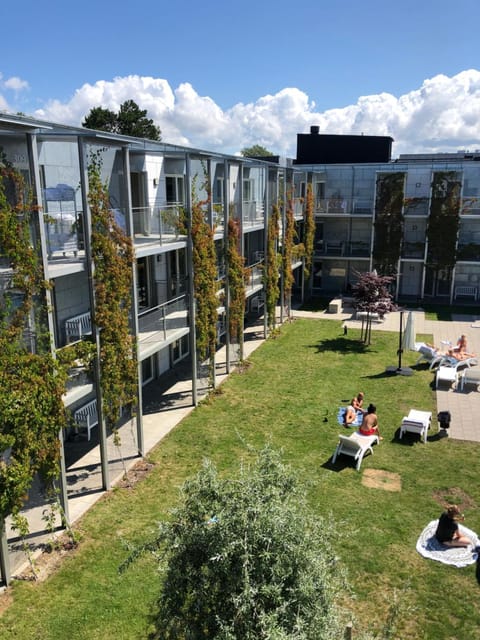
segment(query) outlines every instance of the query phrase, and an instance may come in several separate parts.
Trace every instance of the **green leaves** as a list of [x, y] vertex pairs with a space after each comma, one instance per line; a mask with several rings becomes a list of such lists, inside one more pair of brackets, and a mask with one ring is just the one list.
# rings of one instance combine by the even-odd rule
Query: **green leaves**
[[161, 549], [165, 554], [160, 561], [164, 576], [156, 620], [156, 638], [238, 639], [279, 638], [317, 639], [339, 637], [339, 620], [334, 601], [342, 585], [342, 572], [337, 566], [330, 544], [335, 538], [335, 527], [328, 521], [313, 516], [306, 504], [304, 493], [290, 469], [285, 466], [278, 451], [266, 445], [253, 461], [242, 463], [230, 477], [221, 478], [211, 461], [205, 461], [199, 473], [184, 484], [181, 505], [173, 511], [170, 522], [161, 523], [156, 541], [147, 545], [148, 549]]

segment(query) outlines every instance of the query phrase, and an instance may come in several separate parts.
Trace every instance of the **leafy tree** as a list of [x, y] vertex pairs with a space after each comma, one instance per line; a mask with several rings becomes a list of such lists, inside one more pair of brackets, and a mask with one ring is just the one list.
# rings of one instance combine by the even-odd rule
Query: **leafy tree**
[[274, 155], [273, 153], [261, 145], [255, 144], [254, 146], [242, 148], [241, 152], [242, 156], [247, 157], [270, 157]]
[[112, 111], [108, 109], [105, 109], [99, 106], [91, 109], [89, 114], [85, 118], [82, 124], [83, 127], [92, 129], [105, 131], [114, 133], [118, 132], [117, 115]]
[[371, 336], [372, 313], [376, 313], [381, 319], [386, 313], [397, 310], [397, 305], [394, 303], [392, 294], [389, 290], [389, 286], [394, 280], [395, 276], [384, 276], [378, 275], [376, 271], [371, 272], [357, 273], [358, 281], [352, 288], [352, 292], [355, 301], [354, 306], [356, 310], [367, 312], [365, 328], [362, 323], [362, 338], [365, 343], [370, 344]]
[[147, 118], [147, 110], [141, 110], [137, 104], [132, 100], [127, 100], [121, 105], [118, 113], [99, 107], [93, 107], [83, 121], [82, 126], [89, 128], [154, 140], [161, 141], [161, 131], [159, 127], [155, 126], [152, 119]]
[[342, 573], [330, 545], [335, 536], [336, 529], [331, 522], [313, 515], [293, 474], [282, 462], [279, 453], [267, 445], [251, 464], [242, 464], [233, 478], [220, 478], [214, 465], [207, 460], [195, 478], [188, 480], [183, 488], [182, 504], [174, 510], [170, 523], [161, 523], [158, 537], [132, 555], [122, 569], [138, 554], [147, 550], [153, 551], [163, 564], [163, 586], [154, 620], [155, 631], [152, 637], [158, 639], [194, 638], [198, 640], [248, 640], [269, 639], [326, 640], [343, 637], [340, 616], [335, 600], [345, 586]]

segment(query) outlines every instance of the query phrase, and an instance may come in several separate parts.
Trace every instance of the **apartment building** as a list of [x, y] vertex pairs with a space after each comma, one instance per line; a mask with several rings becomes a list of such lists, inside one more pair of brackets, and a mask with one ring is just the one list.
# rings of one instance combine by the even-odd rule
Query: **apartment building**
[[[89, 202], [88, 168], [93, 158], [97, 158], [114, 220], [133, 244], [134, 256], [129, 317], [138, 363], [138, 410], [119, 414], [118, 429], [121, 436], [121, 450], [110, 438], [101, 415], [102, 397], [99, 367], [91, 372], [81, 363], [71, 368], [62, 401], [72, 418], [71, 426], [61, 432], [62, 474], [59, 483], [61, 504], [67, 520], [83, 495], [107, 489], [126, 461], [145, 454], [143, 419], [143, 395], [177, 367], [189, 371], [189, 402], [194, 406], [204, 389], [202, 368], [195, 354], [195, 292], [193, 286], [192, 240], [187, 223], [192, 207], [192, 198], [205, 201], [205, 220], [213, 231], [217, 261], [218, 299], [217, 348], [227, 345], [227, 370], [242, 358], [241, 345], [228, 335], [227, 224], [234, 217], [240, 228], [240, 251], [249, 274], [245, 290], [245, 322], [264, 316], [265, 287], [263, 275], [266, 254], [267, 226], [273, 207], [280, 208], [279, 236], [276, 249], [281, 253], [287, 200], [293, 206], [297, 242], [302, 242], [306, 173], [275, 157], [269, 161], [238, 157], [40, 121], [28, 117], [0, 114], [0, 156], [2, 164], [13, 168], [31, 190], [33, 197], [31, 239], [39, 253], [44, 277], [51, 285], [41, 314], [53, 354], [98, 337], [95, 325], [94, 264], [91, 246], [92, 217]], [[1, 538], [0, 564], [3, 581], [7, 582], [21, 559], [21, 541], [7, 517]], [[32, 488], [23, 513], [29, 522], [31, 546], [40, 540], [45, 527], [37, 513], [43, 508], [40, 478]], [[2, 297], [14, 297], [11, 262], [1, 261]], [[304, 281], [301, 258], [292, 263], [295, 294], [303, 296]], [[38, 318], [32, 317], [28, 328], [31, 352], [38, 350]], [[88, 452], [89, 465], [82, 462]]]
[[317, 295], [332, 295], [349, 292], [356, 279], [356, 273], [376, 269], [379, 273], [395, 275], [394, 293], [397, 300], [454, 304], [476, 305], [480, 294], [480, 151], [430, 154], [405, 154], [396, 159], [391, 158], [392, 138], [379, 136], [357, 136], [321, 135], [318, 127], [312, 127], [309, 134], [298, 134], [295, 166], [310, 175], [314, 186], [316, 231], [312, 292]]

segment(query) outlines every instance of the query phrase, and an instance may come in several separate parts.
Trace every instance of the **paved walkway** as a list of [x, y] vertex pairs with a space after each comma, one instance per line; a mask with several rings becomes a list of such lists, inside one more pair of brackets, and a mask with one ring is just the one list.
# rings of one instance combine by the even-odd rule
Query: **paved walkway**
[[[459, 391], [452, 385], [441, 384], [436, 391], [437, 413], [441, 411], [449, 411], [451, 415], [451, 423], [448, 433], [450, 438], [468, 441], [480, 442], [480, 428], [475, 417], [480, 413], [480, 394], [474, 386], [465, 387], [465, 391]], [[461, 334], [466, 334], [468, 341], [468, 347], [469, 351], [480, 355], [480, 314], [476, 316], [453, 316], [452, 321], [434, 321], [426, 319], [424, 312], [416, 310], [412, 312], [414, 319], [415, 335], [428, 334], [433, 335], [433, 343], [438, 347], [442, 347], [442, 341], [449, 341], [455, 344]], [[348, 328], [357, 328], [361, 327], [361, 321], [352, 320], [352, 310], [334, 314], [326, 312], [310, 312], [295, 310], [293, 316], [339, 320], [343, 321]], [[400, 326], [400, 312], [395, 312], [387, 315], [383, 322], [373, 323], [373, 330], [390, 331], [399, 334]], [[412, 359], [408, 354], [405, 358], [410, 364]], [[407, 313], [404, 313], [403, 320], [406, 324]], [[435, 425], [436, 414], [431, 420]], [[480, 359], [477, 368], [480, 372]], [[434, 381], [434, 371], [431, 377]]]

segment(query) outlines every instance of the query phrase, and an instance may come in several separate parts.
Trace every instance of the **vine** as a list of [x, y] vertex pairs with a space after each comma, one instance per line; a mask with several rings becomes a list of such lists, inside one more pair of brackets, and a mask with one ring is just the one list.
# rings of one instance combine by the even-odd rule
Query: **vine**
[[216, 329], [218, 300], [216, 295], [217, 291], [217, 263], [213, 229], [205, 221], [204, 209], [209, 204], [211, 196], [207, 172], [204, 167], [204, 174], [205, 178], [203, 186], [207, 193], [206, 199], [200, 201], [197, 194], [196, 183], [197, 177], [195, 176], [192, 182], [192, 201], [191, 224], [194, 293], [196, 304], [195, 324], [197, 349], [200, 361], [208, 360], [210, 383], [214, 383], [214, 355], [216, 348]]
[[461, 183], [456, 172], [452, 171], [445, 172], [435, 172], [433, 176], [430, 209], [427, 231], [428, 246], [427, 265], [431, 267], [437, 272], [452, 268], [455, 264], [457, 256], [456, 254], [457, 240], [460, 222], [461, 192]]
[[[58, 432], [68, 424], [62, 397], [65, 389], [66, 371], [52, 356], [44, 325], [47, 289], [49, 285], [44, 279], [42, 266], [38, 253], [31, 240], [31, 227], [36, 210], [31, 193], [20, 173], [1, 154], [0, 159], [0, 245], [3, 257], [7, 260], [12, 270], [7, 280], [3, 282], [0, 315], [0, 519], [12, 514], [18, 526], [22, 526], [22, 518], [19, 514], [37, 473], [41, 474], [49, 497], [55, 496], [55, 481], [59, 473], [60, 449]], [[21, 302], [16, 307], [12, 302], [11, 293]], [[35, 322], [34, 332], [28, 327]]]
[[307, 186], [305, 211], [304, 216], [304, 239], [305, 261], [304, 269], [306, 277], [309, 277], [312, 269], [314, 249], [315, 227], [314, 205], [313, 188], [312, 184], [308, 182]]
[[400, 259], [403, 234], [404, 218], [403, 212], [405, 173], [401, 172], [380, 174], [377, 179], [376, 189], [375, 218], [374, 226], [375, 234], [373, 252], [373, 259], [376, 267], [382, 275], [394, 275], [398, 269], [398, 263]]
[[283, 249], [282, 260], [283, 284], [283, 304], [287, 311], [287, 315], [290, 315], [290, 301], [294, 279], [292, 267], [293, 255], [293, 247], [294, 239], [296, 235], [292, 191], [287, 192], [287, 202]]
[[101, 172], [102, 164], [99, 152], [91, 152], [88, 168], [89, 191], [88, 200], [91, 213], [92, 230], [91, 239], [92, 258], [94, 265], [94, 282], [95, 300], [94, 321], [99, 330], [100, 342], [100, 383], [103, 400], [104, 414], [108, 428], [114, 431], [122, 406], [135, 406], [137, 401], [137, 365], [133, 340], [129, 324], [134, 254], [131, 240], [116, 222], [110, 206], [108, 190], [101, 180]]
[[279, 209], [278, 205], [273, 205], [271, 215], [269, 218], [267, 228], [267, 259], [264, 268], [264, 281], [266, 292], [266, 305], [268, 326], [271, 331], [274, 330], [276, 323], [276, 306], [279, 295], [279, 268], [277, 252], [277, 246], [279, 234]]
[[243, 321], [245, 310], [245, 285], [248, 275], [244, 266], [245, 259], [240, 255], [240, 226], [238, 220], [230, 218], [228, 222], [227, 252], [229, 297], [229, 329], [230, 339], [238, 343], [242, 353], [243, 337]]

